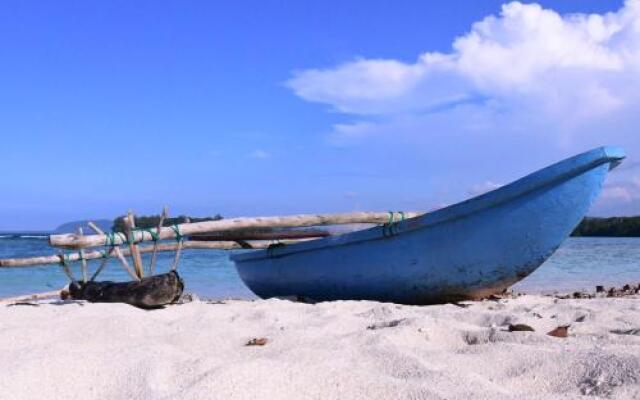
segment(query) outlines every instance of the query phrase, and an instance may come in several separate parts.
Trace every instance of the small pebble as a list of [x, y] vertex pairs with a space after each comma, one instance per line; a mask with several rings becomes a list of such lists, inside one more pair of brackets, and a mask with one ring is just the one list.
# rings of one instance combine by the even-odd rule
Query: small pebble
[[266, 343], [267, 345], [268, 339], [266, 338], [253, 338], [246, 343], [245, 346], [264, 346]]
[[510, 324], [508, 327], [508, 331], [510, 332], [523, 331], [531, 331], [531, 332], [535, 331], [533, 328], [525, 324]]
[[564, 326], [560, 326], [547, 333], [547, 335], [560, 338], [567, 338], [568, 336], [568, 330], [570, 326], [571, 325], [566, 325]]

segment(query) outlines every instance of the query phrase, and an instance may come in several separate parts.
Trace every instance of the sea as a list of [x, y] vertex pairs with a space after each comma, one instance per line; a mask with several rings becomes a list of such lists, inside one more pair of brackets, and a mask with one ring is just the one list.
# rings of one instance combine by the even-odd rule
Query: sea
[[[627, 283], [640, 285], [640, 238], [568, 238], [556, 253], [531, 275], [513, 287], [513, 291], [525, 293], [568, 293], [581, 290], [594, 291], [596, 285], [619, 286]], [[252, 299], [256, 298], [240, 279], [227, 251], [209, 250], [188, 250], [183, 252], [178, 270], [185, 281], [185, 291], [194, 293], [201, 298], [214, 299], [225, 299], [229, 298]], [[59, 264], [33, 267], [11, 268], [0, 268], [0, 298], [56, 290], [69, 283]], [[11, 258], [55, 254], [54, 248], [49, 247], [46, 234], [2, 233], [0, 237], [0, 258]], [[99, 280], [127, 281], [131, 280], [118, 263], [112, 259], [100, 275]], [[159, 253], [156, 271], [167, 271], [173, 263], [173, 253]], [[79, 263], [74, 263], [74, 274], [78, 279], [81, 275]], [[91, 273], [98, 265], [99, 261], [90, 261], [89, 266]], [[146, 253], [143, 261], [147, 266], [150, 256]]]

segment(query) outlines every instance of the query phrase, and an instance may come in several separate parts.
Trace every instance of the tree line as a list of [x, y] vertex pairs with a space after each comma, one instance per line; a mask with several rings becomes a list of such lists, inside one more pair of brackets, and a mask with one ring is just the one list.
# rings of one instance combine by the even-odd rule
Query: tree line
[[608, 218], [586, 217], [573, 232], [571, 236], [582, 237], [605, 236], [614, 237], [640, 237], [640, 216], [635, 216], [633, 217], [614, 217]]

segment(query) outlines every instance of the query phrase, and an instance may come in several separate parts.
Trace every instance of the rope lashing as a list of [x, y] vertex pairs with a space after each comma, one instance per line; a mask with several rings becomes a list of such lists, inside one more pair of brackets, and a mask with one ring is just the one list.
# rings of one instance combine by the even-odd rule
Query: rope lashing
[[171, 228], [175, 233], [175, 238], [178, 243], [178, 247], [175, 254], [173, 263], [171, 269], [174, 272], [177, 268], [178, 263], [181, 255], [183, 244], [183, 236], [180, 232], [179, 226], [177, 225], [172, 225]]
[[[395, 213], [392, 211], [388, 211], [389, 218], [388, 222], [383, 225], [383, 236], [392, 236], [396, 233], [394, 230], [394, 224], [396, 223], [395, 218]], [[399, 211], [397, 212], [400, 216], [400, 220], [396, 222], [401, 222], [405, 220], [406, 217], [404, 212], [403, 211]]]
[[388, 225], [392, 225], [394, 222], [394, 212], [392, 211], [388, 211], [389, 217]]
[[159, 235], [156, 229], [148, 228], [146, 229], [142, 229], [143, 232], [147, 232], [152, 237], [152, 241], [157, 242], [159, 239]]
[[181, 242], [183, 240], [183, 236], [180, 232], [179, 226], [177, 225], [172, 225], [171, 228], [175, 233], [175, 238], [177, 242]]
[[126, 235], [126, 239], [127, 245], [131, 246], [135, 244], [135, 232], [136, 231], [132, 230]]
[[109, 246], [113, 247], [115, 245], [114, 240], [114, 236], [113, 232], [109, 232], [105, 233], [105, 241], [104, 246]]
[[127, 239], [123, 240], [120, 235], [122, 234], [119, 232], [107, 232], [109, 233], [105, 233], [105, 241], [104, 246], [111, 247], [113, 247], [118, 245], [121, 243], [116, 243], [116, 236], [122, 242], [128, 241]]
[[394, 215], [393, 211], [388, 211], [388, 222], [383, 225], [383, 236], [392, 236], [393, 234], [393, 230], [392, 225], [394, 221]]

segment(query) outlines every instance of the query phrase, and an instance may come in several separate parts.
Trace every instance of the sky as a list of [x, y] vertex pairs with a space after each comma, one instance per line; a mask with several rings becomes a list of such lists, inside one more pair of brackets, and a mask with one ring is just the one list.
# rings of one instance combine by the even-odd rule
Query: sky
[[499, 1], [319, 1], [313, 2], [255, 1], [214, 2], [204, 1], [60, 1], [5, 1], [0, 9], [0, 184], [0, 230], [50, 229], [69, 220], [111, 218], [131, 210], [139, 214], [157, 213], [167, 204], [172, 214], [240, 216], [378, 210], [433, 210], [503, 185], [551, 163], [600, 145], [623, 146], [629, 157], [609, 178], [602, 194], [590, 211], [591, 215], [640, 215], [640, 90], [640, 0], [507, 2]]

